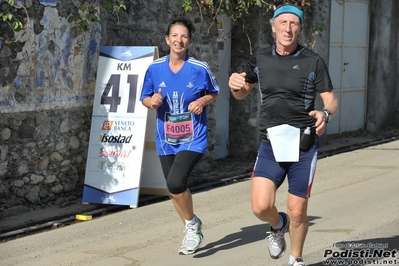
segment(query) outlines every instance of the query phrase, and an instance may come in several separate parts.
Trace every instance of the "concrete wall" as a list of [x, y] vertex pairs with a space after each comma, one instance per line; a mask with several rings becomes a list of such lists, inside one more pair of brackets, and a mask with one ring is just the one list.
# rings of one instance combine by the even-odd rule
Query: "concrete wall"
[[[330, 59], [329, 56], [330, 31], [330, 24], [331, 16], [330, 17], [331, 9], [331, 0], [327, 1], [315, 1], [315, 11], [313, 21], [313, 23], [320, 23], [324, 25], [324, 29], [319, 33], [314, 35], [314, 43], [313, 50], [323, 57], [327, 65]], [[328, 125], [327, 127], [326, 133], [319, 137], [319, 146], [324, 145], [327, 140], [328, 130]], [[316, 101], [316, 109], [322, 110], [324, 106], [320, 96], [318, 94]]]
[[[395, 109], [399, 100], [398, 63], [399, 63], [398, 56], [399, 51], [398, 46], [399, 33], [398, 31], [399, 19], [398, 15], [399, 11], [399, 2], [396, 0], [371, 0], [370, 9], [370, 34], [369, 57], [369, 64], [367, 96], [367, 129], [371, 131], [377, 131], [392, 126], [398, 125], [399, 115]], [[392, 120], [395, 116], [395, 121]]]

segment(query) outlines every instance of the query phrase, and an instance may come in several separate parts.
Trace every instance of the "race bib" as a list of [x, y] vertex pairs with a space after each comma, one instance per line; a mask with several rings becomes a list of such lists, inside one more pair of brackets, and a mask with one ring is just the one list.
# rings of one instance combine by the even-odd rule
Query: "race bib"
[[192, 116], [190, 112], [175, 114], [166, 113], [165, 118], [165, 123], [164, 127], [165, 135], [165, 142], [169, 144], [174, 145], [190, 142], [193, 140], [193, 125]]

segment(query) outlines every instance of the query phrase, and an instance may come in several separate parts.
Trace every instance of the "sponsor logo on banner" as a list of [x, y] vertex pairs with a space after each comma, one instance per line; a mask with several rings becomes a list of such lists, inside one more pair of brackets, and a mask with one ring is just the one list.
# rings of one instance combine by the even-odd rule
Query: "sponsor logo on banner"
[[114, 121], [112, 129], [116, 131], [131, 131], [133, 126], [134, 126], [134, 121], [130, 121], [132, 120], [128, 121]]
[[128, 158], [130, 155], [132, 151], [133, 150], [122, 149], [118, 150], [114, 149], [109, 149], [101, 148], [99, 152], [99, 157], [113, 157]]
[[130, 166], [128, 165], [123, 164], [125, 163], [111, 162], [103, 160], [101, 161], [99, 161], [97, 167], [98, 168], [101, 170], [119, 171], [124, 171]]
[[105, 120], [102, 125], [101, 128], [101, 130], [108, 130], [106, 131], [112, 130], [112, 126], [114, 121], [110, 120]]
[[101, 130], [108, 131], [112, 130], [117, 131], [132, 131], [132, 127], [134, 126], [134, 121], [130, 120], [104, 120], [101, 126]]
[[111, 195], [107, 197], [103, 200], [103, 204], [111, 204], [116, 202], [115, 198], [113, 198], [115, 197]]
[[131, 51], [130, 50], [126, 50], [123, 54], [122, 52], [122, 56], [129, 57], [133, 56], [132, 55]]
[[130, 143], [131, 140], [133, 135], [128, 136], [124, 136], [121, 134], [120, 134], [117, 136], [110, 135], [104, 134], [102, 135], [100, 135], [100, 142], [105, 143]]

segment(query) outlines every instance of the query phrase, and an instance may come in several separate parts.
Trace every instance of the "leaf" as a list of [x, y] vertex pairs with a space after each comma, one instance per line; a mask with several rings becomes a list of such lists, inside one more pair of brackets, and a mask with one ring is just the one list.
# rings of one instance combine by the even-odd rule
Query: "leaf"
[[192, 1], [190, 0], [185, 0], [183, 4], [182, 9], [186, 12], [188, 12], [192, 11]]
[[23, 28], [23, 24], [19, 21], [14, 21], [12, 24], [12, 26], [13, 30], [17, 32], [21, 30]]
[[10, 6], [14, 6], [16, 3], [16, 1], [14, 0], [9, 0], [7, 1]]
[[75, 22], [81, 17], [77, 15], [71, 15], [68, 19], [68, 21], [69, 23], [74, 22]]
[[89, 27], [89, 25], [87, 21], [82, 21], [82, 22], [79, 26], [79, 28], [83, 31], [88, 31]]
[[104, 4], [105, 9], [109, 10], [113, 8], [111, 7], [113, 7], [111, 2], [110, 1], [106, 1]]

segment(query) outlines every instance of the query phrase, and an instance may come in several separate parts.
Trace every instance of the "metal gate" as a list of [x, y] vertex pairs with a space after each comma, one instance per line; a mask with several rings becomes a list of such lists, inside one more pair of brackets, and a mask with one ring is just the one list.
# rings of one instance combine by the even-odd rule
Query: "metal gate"
[[366, 107], [366, 94], [368, 54], [369, 26], [369, 0], [332, 0], [331, 11], [329, 68], [336, 96], [339, 101], [339, 111], [328, 127], [328, 134], [333, 134], [354, 131], [365, 127]]

